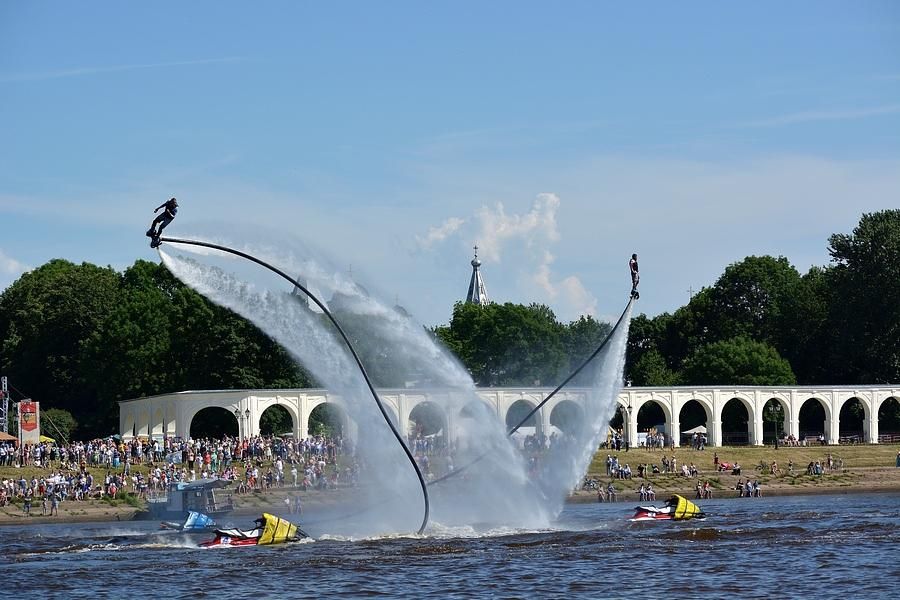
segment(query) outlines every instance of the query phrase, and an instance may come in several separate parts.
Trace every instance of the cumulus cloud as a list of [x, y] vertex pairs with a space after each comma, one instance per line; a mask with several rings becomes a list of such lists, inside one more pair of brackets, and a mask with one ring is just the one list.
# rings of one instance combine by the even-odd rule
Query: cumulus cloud
[[465, 223], [465, 220], [455, 217], [450, 217], [440, 225], [436, 227], [430, 227], [427, 234], [424, 236], [415, 235], [415, 239], [420, 248], [425, 249], [431, 248], [434, 244], [442, 242], [458, 230], [461, 225]]
[[[550, 250], [560, 239], [557, 218], [561, 204], [560, 198], [554, 193], [542, 193], [537, 195], [528, 210], [521, 213], [508, 212], [503, 203], [478, 208], [471, 219], [475, 224], [475, 239], [465, 241], [477, 243], [480, 256], [485, 263], [501, 263], [503, 256], [508, 256], [504, 268], [513, 275], [512, 279], [519, 282], [520, 289], [504, 295], [518, 298], [520, 302], [541, 302], [549, 304], [562, 319], [596, 314], [597, 300], [574, 274], [561, 276], [554, 272], [555, 255]], [[466, 220], [452, 217], [439, 226], [430, 228], [426, 236], [415, 236], [419, 246], [425, 249], [452, 236]]]
[[484, 261], [500, 261], [503, 245], [512, 240], [523, 240], [528, 247], [539, 246], [554, 242], [560, 237], [557, 228], [556, 214], [560, 205], [560, 199], [553, 193], [542, 193], [537, 196], [530, 211], [522, 215], [506, 214], [503, 204], [498, 202], [494, 208], [483, 206], [476, 213], [476, 218], [479, 224], [479, 231], [477, 239]]
[[29, 267], [4, 252], [2, 248], [0, 248], [0, 274], [11, 276], [17, 276], [31, 269]]

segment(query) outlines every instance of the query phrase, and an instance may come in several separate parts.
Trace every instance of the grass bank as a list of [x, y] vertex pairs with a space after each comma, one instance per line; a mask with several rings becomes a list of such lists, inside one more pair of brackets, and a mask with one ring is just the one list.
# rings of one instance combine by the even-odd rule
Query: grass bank
[[[839, 493], [891, 490], [900, 491], [900, 468], [896, 468], [898, 447], [893, 445], [857, 445], [853, 446], [767, 447], [738, 446], [709, 448], [699, 451], [684, 447], [662, 450], [635, 449], [611, 453], [603, 449], [595, 455], [588, 470], [588, 476], [607, 484], [611, 481], [619, 493], [619, 500], [637, 500], [637, 490], [642, 483], [652, 482], [658, 497], [674, 493], [694, 497], [697, 482], [709, 481], [715, 497], [737, 497], [734, 489], [738, 481], [749, 478], [759, 481], [764, 495]], [[686, 478], [679, 474], [648, 474], [644, 479], [637, 476], [638, 465], [658, 465], [662, 471], [662, 459], [664, 455], [670, 460], [674, 455], [680, 472], [681, 464], [694, 464], [700, 472], [696, 478]], [[629, 464], [634, 474], [631, 480], [612, 479], [606, 475], [606, 454], [615, 455], [621, 464]], [[830, 453], [836, 467], [819, 475], [806, 475], [809, 462], [825, 464]], [[714, 466], [714, 458], [717, 454], [720, 462], [739, 463], [743, 469], [740, 475], [732, 475], [731, 471], [717, 471]], [[573, 496], [574, 500], [596, 500], [596, 494], [578, 490]], [[778, 472], [773, 475], [770, 470], [773, 461], [777, 464]], [[791, 461], [794, 466], [794, 475], [790, 474], [788, 466]]]

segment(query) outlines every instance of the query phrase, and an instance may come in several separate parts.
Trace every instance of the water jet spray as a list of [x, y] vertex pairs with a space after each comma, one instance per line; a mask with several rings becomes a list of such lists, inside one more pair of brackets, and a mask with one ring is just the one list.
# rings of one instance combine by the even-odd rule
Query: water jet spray
[[384, 419], [395, 438], [402, 448], [418, 478], [424, 499], [424, 514], [422, 522], [417, 533], [422, 535], [428, 523], [430, 510], [430, 503], [425, 479], [412, 453], [403, 441], [402, 437], [392, 422], [377, 393], [371, 380], [347, 335], [324, 303], [323, 303], [302, 284], [279, 269], [247, 253], [221, 245], [202, 241], [163, 237], [157, 237], [157, 241], [175, 244], [182, 244], [209, 248], [238, 256], [262, 266], [286, 280], [300, 290], [316, 304], [328, 318], [342, 337], [367, 385]]

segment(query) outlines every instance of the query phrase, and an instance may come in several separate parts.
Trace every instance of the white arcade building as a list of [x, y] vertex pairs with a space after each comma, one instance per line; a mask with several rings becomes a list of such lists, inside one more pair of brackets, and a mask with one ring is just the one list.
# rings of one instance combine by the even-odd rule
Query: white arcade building
[[[900, 431], [880, 431], [879, 415], [889, 402], [900, 402], [900, 386], [748, 387], [736, 388], [708, 387], [626, 387], [618, 394], [615, 425], [622, 428], [624, 439], [636, 446], [650, 428], [664, 432], [678, 447], [683, 441], [682, 431], [704, 427], [710, 446], [772, 443], [775, 435], [814, 438], [822, 434], [829, 445], [845, 441], [872, 443], [900, 441]], [[235, 422], [234, 432], [243, 437], [259, 435], [262, 414], [269, 410], [284, 410], [291, 416], [293, 436], [303, 439], [309, 434], [310, 418], [326, 404], [336, 408], [352, 438], [356, 425], [347, 418], [341, 398], [323, 389], [259, 389], [188, 391], [120, 401], [120, 433], [126, 440], [136, 436], [160, 438], [167, 436], [190, 437], [192, 424], [202, 418], [201, 411], [226, 411]], [[477, 388], [476, 393], [483, 407], [467, 406], [453, 415], [445, 411], [447, 390], [383, 389], [377, 392], [403, 435], [407, 436], [420, 422], [442, 423], [431, 431], [453, 433], [465, 424], [464, 413], [474, 408], [486, 408], [511, 427], [542, 401], [552, 388]], [[564, 431], [580, 423], [588, 388], [565, 388], [537, 412], [526, 425], [531, 431], [548, 434], [556, 429]], [[801, 430], [801, 419], [807, 426]]]

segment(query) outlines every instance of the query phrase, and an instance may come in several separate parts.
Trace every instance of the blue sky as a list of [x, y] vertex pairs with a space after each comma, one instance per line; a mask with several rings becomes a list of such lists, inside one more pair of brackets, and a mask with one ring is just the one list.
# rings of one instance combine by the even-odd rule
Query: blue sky
[[686, 304], [689, 290], [711, 285], [727, 265], [751, 254], [785, 255], [801, 271], [827, 263], [827, 235], [852, 230], [862, 213], [900, 206], [900, 4], [893, 2], [631, 3], [442, 2], [236, 2], [74, 3], [7, 1], [0, 8], [0, 289], [24, 272], [56, 257], [124, 268], [139, 258], [157, 260], [143, 235], [156, 205], [175, 195], [182, 207], [170, 230], [217, 221], [274, 227], [313, 242], [427, 325], [444, 323], [468, 286], [472, 245], [478, 243], [489, 295], [494, 301], [545, 302], [566, 322], [585, 312], [605, 319], [618, 313], [628, 296], [628, 256], [639, 252], [643, 277], [640, 310], [654, 315]]

